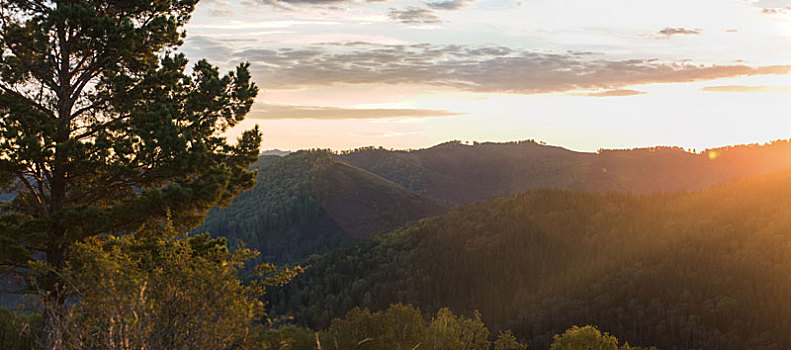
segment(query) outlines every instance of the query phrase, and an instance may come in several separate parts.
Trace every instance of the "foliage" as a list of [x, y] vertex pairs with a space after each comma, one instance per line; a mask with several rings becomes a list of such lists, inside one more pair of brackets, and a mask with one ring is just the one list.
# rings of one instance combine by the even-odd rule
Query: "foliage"
[[602, 194], [552, 190], [531, 191], [513, 197], [495, 199], [460, 208], [447, 214], [414, 223], [376, 239], [308, 261], [312, 268], [287, 286], [270, 294], [273, 314], [292, 314], [298, 323], [315, 328], [325, 328], [331, 319], [357, 306], [380, 309], [402, 301], [432, 312], [446, 306], [467, 314], [480, 309], [487, 324], [497, 330], [512, 329], [521, 338], [530, 339], [531, 348], [546, 348], [551, 344], [553, 335], [575, 324], [597, 324], [633, 344], [652, 344], [664, 349], [766, 349], [791, 347], [791, 337], [783, 330], [791, 327], [791, 306], [787, 301], [791, 286], [787, 279], [777, 278], [791, 272], [791, 219], [791, 172], [782, 172], [715, 187], [696, 193], [633, 195], [618, 193]]
[[411, 307], [402, 305], [393, 305], [386, 310], [373, 313], [367, 309], [355, 308], [348, 312], [344, 318], [333, 320], [328, 330], [322, 333], [320, 337], [322, 348], [339, 350], [344, 349], [412, 349], [423, 341], [426, 330], [420, 311]]
[[[489, 350], [527, 350], [527, 345], [518, 341], [510, 330], [500, 332], [493, 344], [488, 339], [489, 331], [480, 319], [480, 315], [476, 312], [473, 319], [455, 315], [447, 308], [441, 309], [430, 321], [426, 322], [422, 313], [414, 307], [401, 304], [392, 304], [386, 310], [375, 312], [365, 309], [356, 308], [347, 313], [343, 318], [334, 319], [329, 329], [319, 332], [306, 328], [291, 326], [271, 328], [260, 325], [251, 327], [243, 345], [237, 348], [284, 350], [348, 349], [395, 350], [435, 349], [440, 350], [468, 349]], [[657, 350], [653, 348], [630, 347], [627, 343], [619, 347], [617, 338], [606, 333], [602, 333], [593, 326], [578, 327], [574, 326], [561, 334], [556, 334], [549, 350]], [[5, 327], [0, 329], [0, 340], [6, 341], [18, 339], [12, 336], [8, 337], [7, 331], [19, 330], [19, 326], [25, 323], [5, 321]], [[5, 349], [20, 350], [33, 348], [29, 340], [28, 343], [0, 343], [6, 345]], [[13, 314], [4, 309], [0, 309], [0, 313], [12, 319], [20, 318], [19, 314]], [[192, 344], [191, 348], [204, 348], [205, 343]], [[131, 349], [137, 348], [133, 345], [125, 347]], [[224, 347], [211, 347], [219, 350]], [[149, 349], [161, 349], [156, 346]]]
[[33, 349], [37, 340], [38, 330], [41, 329], [41, 319], [39, 315], [31, 315], [27, 316], [20, 313], [10, 311], [6, 308], [0, 307], [0, 349], [17, 350], [24, 350]]
[[462, 350], [466, 349], [475, 350], [485, 350], [489, 349], [490, 343], [488, 340], [489, 332], [481, 319], [480, 313], [475, 310], [473, 319], [469, 319], [464, 317], [454, 315], [448, 308], [441, 308], [432, 320], [429, 326], [426, 342], [428, 349], [437, 350]]
[[[212, 239], [207, 235], [184, 237], [168, 223], [163, 227], [144, 228], [136, 233], [122, 236], [97, 236], [75, 244], [70, 257], [65, 266], [60, 269], [41, 263], [36, 268], [42, 273], [56, 271], [65, 285], [62, 291], [68, 294], [59, 298], [40, 298], [44, 304], [41, 308], [58, 326], [54, 328], [62, 341], [60, 349], [235, 349], [246, 345], [254, 321], [266, 319], [262, 300], [267, 286], [282, 285], [302, 269], [278, 269], [271, 265], [263, 265], [253, 269], [261, 276], [257, 283], [243, 284], [237, 276], [246, 261], [256, 254], [246, 249], [228, 250], [224, 239]], [[64, 304], [56, 303], [57, 299], [69, 300]]]
[[248, 246], [260, 251], [259, 261], [267, 261], [276, 263], [297, 261], [308, 255], [328, 252], [336, 248], [350, 245], [356, 241], [342, 230], [322, 207], [318, 192], [314, 181], [316, 173], [327, 167], [330, 160], [325, 152], [300, 152], [283, 157], [273, 156], [262, 156], [252, 167], [257, 173], [256, 186], [233, 199], [231, 205], [226, 208], [216, 208], [210, 211], [203, 225], [194, 231], [199, 232], [209, 232], [216, 236], [228, 238], [231, 243], [243, 242]]
[[519, 343], [511, 330], [507, 330], [503, 332], [500, 332], [494, 344], [494, 350], [527, 350], [527, 345]]
[[[0, 14], [0, 191], [17, 193], [0, 211], [0, 265], [23, 267], [32, 256], [43, 257], [54, 266], [63, 266], [72, 245], [100, 234], [131, 232], [145, 222], [159, 222], [169, 209], [176, 226], [187, 228], [199, 224], [208, 208], [225, 203], [234, 195], [253, 184], [253, 173], [247, 169], [256, 158], [261, 137], [258, 128], [244, 132], [235, 145], [228, 142], [222, 133], [242, 120], [250, 108], [258, 90], [251, 80], [246, 63], [224, 76], [206, 61], [199, 61], [186, 73], [188, 62], [183, 55], [171, 53], [183, 42], [182, 26], [187, 22], [197, 0], [153, 1], [90, 1], [6, 0]], [[53, 274], [40, 285], [51, 291], [58, 280]]]
[[[344, 318], [333, 320], [329, 329], [320, 334], [321, 349], [383, 349], [404, 350], [425, 349], [448, 350], [488, 350], [491, 346], [488, 336], [489, 332], [476, 311], [472, 319], [455, 315], [447, 308], [440, 309], [428, 324], [419, 310], [411, 306], [400, 304], [395, 304], [382, 311], [372, 312], [367, 309], [355, 308], [348, 312]], [[511, 348], [494, 348], [497, 349], [524, 349], [524, 345], [519, 344], [514, 337], [510, 343]]]
[[253, 328], [252, 332], [248, 339], [248, 344], [254, 344], [253, 348], [268, 350], [316, 350], [316, 332], [310, 329], [306, 328], [291, 326], [284, 326], [277, 328], [273, 328], [258, 326]]
[[[764, 145], [751, 145], [715, 150], [720, 156], [714, 161], [704, 154], [691, 154], [677, 148], [664, 147], [600, 152], [596, 154], [573, 152], [532, 141], [506, 143], [484, 143], [471, 146], [453, 142], [422, 150], [398, 151], [369, 147], [333, 154], [325, 150], [302, 151], [282, 157], [262, 156], [253, 167], [258, 173], [255, 187], [234, 199], [228, 208], [214, 208], [197, 232], [207, 231], [217, 236], [228, 237], [232, 243], [241, 241], [261, 252], [260, 261], [292, 263], [314, 254], [323, 254], [423, 217], [444, 212], [453, 205], [521, 192], [527, 189], [549, 187], [606, 191], [610, 190], [644, 192], [694, 189], [748, 174], [765, 172], [785, 165], [791, 146], [786, 140]], [[443, 208], [437, 202], [450, 204]]]
[[599, 330], [591, 326], [580, 327], [574, 326], [567, 330], [561, 335], [554, 335], [554, 341], [550, 347], [550, 350], [575, 350], [579, 349], [592, 350], [619, 350], [617, 338], [606, 333], [602, 334]]
[[278, 263], [292, 263], [313, 254], [325, 253], [402, 225], [410, 221], [442, 212], [445, 208], [376, 175], [333, 158], [327, 151], [304, 151], [291, 154], [284, 157], [262, 156], [252, 167], [258, 171], [257, 186], [233, 199], [231, 205], [226, 208], [216, 208], [209, 213], [203, 226], [198, 228], [196, 232], [208, 231], [215, 235], [228, 237], [231, 242], [241, 242], [262, 252], [260, 260]]
[[[631, 347], [627, 343], [619, 347], [618, 339], [607, 333], [601, 333], [596, 327], [590, 326], [579, 327], [574, 325], [562, 334], [555, 334], [553, 342], [550, 347], [550, 350], [639, 350], [639, 347]], [[657, 350], [652, 347], [644, 350]]]

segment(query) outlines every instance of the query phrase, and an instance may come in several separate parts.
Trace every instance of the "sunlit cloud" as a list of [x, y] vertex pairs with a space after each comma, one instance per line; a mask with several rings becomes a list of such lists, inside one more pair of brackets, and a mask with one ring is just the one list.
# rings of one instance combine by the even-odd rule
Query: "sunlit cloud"
[[680, 27], [676, 28], [670, 27], [666, 27], [657, 33], [665, 37], [670, 37], [676, 35], [702, 35], [702, 29], [698, 28], [693, 29], [689, 29]]
[[627, 89], [615, 89], [613, 90], [608, 90], [579, 94], [579, 95], [591, 97], [624, 97], [640, 95], [646, 94], [646, 92], [642, 91]]
[[791, 87], [783, 86], [756, 86], [734, 85], [727, 85], [723, 86], [715, 86], [705, 87], [701, 89], [702, 91], [713, 92], [740, 93], [791, 93]]
[[615, 90], [637, 85], [660, 83], [681, 83], [742, 76], [786, 74], [791, 70], [789, 65], [760, 66], [736, 65], [705, 65], [689, 61], [671, 62], [646, 58], [621, 60], [599, 55], [539, 52], [501, 47], [472, 47], [457, 45], [414, 44], [410, 45], [361, 45], [352, 47], [345, 47], [340, 50], [331, 50], [326, 47], [315, 47], [305, 50], [280, 49], [244, 50], [233, 54], [238, 59], [250, 61], [254, 72], [266, 86], [289, 87], [342, 84], [420, 84], [476, 92], [490, 92], [528, 94], [590, 90]]
[[791, 12], [791, 8], [785, 7], [787, 8], [765, 8], [761, 11], [765, 14], [772, 15], [777, 15], [786, 14], [790, 12]]
[[248, 116], [253, 119], [308, 119], [331, 120], [354, 119], [374, 119], [397, 118], [423, 118], [457, 116], [464, 114], [442, 110], [424, 109], [393, 109], [385, 108], [369, 109], [345, 108], [314, 106], [299, 106], [281, 105], [261, 104]]
[[234, 20], [220, 23], [197, 24], [191, 26], [191, 28], [198, 29], [213, 29], [236, 30], [272, 29], [314, 26], [328, 26], [341, 24], [340, 22], [330, 21], [321, 21], [291, 20], [269, 21], [263, 22], [257, 21], [253, 22]]
[[762, 13], [772, 15], [781, 14], [787, 14], [791, 9], [791, 1], [787, 0], [762, 0], [755, 2], [755, 6], [762, 8]]
[[[252, 77], [261, 90], [247, 127], [260, 122], [269, 146], [293, 149], [317, 146], [339, 148], [376, 144], [392, 147], [418, 147], [453, 139], [501, 140], [540, 138], [580, 150], [661, 143], [704, 147], [789, 137], [791, 124], [783, 111], [790, 109], [791, 49], [781, 44], [791, 39], [791, 0], [719, 0], [640, 2], [625, 0], [587, 1], [530, 0], [517, 7], [516, 1], [390, 0], [202, 0], [187, 30], [189, 34], [181, 51], [194, 61], [206, 57], [225, 72], [240, 62], [251, 62]], [[443, 116], [462, 111], [463, 117]]]
[[349, 2], [349, 0], [258, 0], [259, 3], [267, 5], [320, 5], [331, 5], [345, 2]]

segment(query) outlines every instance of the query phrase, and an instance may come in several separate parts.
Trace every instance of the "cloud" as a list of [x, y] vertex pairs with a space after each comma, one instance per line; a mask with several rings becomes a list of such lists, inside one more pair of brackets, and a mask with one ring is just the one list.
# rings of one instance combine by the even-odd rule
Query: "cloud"
[[[367, 0], [363, 1], [347, 0], [255, 0], [259, 3], [283, 8], [294, 8], [291, 6], [308, 5], [337, 5], [343, 3], [351, 4], [358, 3], [356, 4], [371, 3], [386, 2], [391, 0]], [[431, 0], [424, 3], [429, 9], [421, 10], [425, 13], [429, 15], [431, 10], [457, 10], [465, 8], [475, 0]], [[408, 9], [420, 9], [419, 7], [409, 6]]]
[[229, 17], [234, 14], [233, 5], [230, 1], [226, 0], [210, 0], [201, 2], [202, 5], [209, 5], [209, 15], [212, 17]]
[[284, 5], [332, 5], [341, 3], [345, 2], [349, 2], [349, 0], [257, 0], [261, 3], [269, 5], [281, 6]]
[[227, 52], [232, 51], [231, 46], [230, 46], [223, 42], [206, 36], [198, 35], [191, 35], [185, 41], [186, 44], [180, 50], [191, 57], [196, 57], [205, 58], [216, 64], [227, 61], [230, 57]]
[[713, 92], [740, 93], [791, 93], [791, 87], [771, 86], [756, 86], [734, 85], [727, 85], [723, 86], [715, 86], [705, 87], [701, 89], [702, 91]]
[[410, 6], [402, 10], [395, 9], [391, 8], [387, 16], [392, 20], [407, 24], [436, 24], [442, 22], [439, 17], [433, 14], [432, 10]]
[[763, 8], [780, 8], [791, 7], [791, 0], [762, 0], [755, 2], [754, 5]]
[[433, 9], [444, 10], [456, 10], [464, 8], [468, 6], [468, 3], [473, 0], [438, 0], [440, 1], [427, 2], [426, 5]]
[[607, 90], [595, 92], [579, 94], [583, 96], [594, 97], [623, 97], [639, 95], [646, 94], [646, 92], [642, 91], [627, 89], [616, 89], [612, 90]]
[[444, 110], [422, 109], [353, 109], [332, 107], [277, 105], [266, 104], [262, 105], [258, 105], [256, 109], [248, 115], [249, 118], [256, 119], [310, 119], [329, 120], [352, 119], [371, 119], [394, 118], [416, 118], [439, 117], [456, 116], [464, 114]]
[[765, 8], [761, 11], [765, 14], [772, 15], [781, 14], [785, 14], [791, 11], [791, 8]]
[[791, 11], [791, 0], [761, 0], [754, 3], [755, 6], [762, 8], [762, 13], [770, 15], [781, 14], [785, 14]]
[[614, 90], [635, 85], [658, 83], [681, 83], [739, 76], [786, 74], [791, 72], [791, 66], [764, 66], [754, 67], [741, 64], [727, 65], [703, 65], [684, 61], [676, 62], [651, 59], [614, 59], [601, 55], [579, 55], [572, 53], [547, 53], [496, 46], [477, 47], [423, 44], [403, 45], [384, 45], [355, 43], [347, 46], [318, 46], [305, 50], [282, 49], [274, 50], [244, 50], [233, 54], [235, 59], [251, 61], [254, 75], [265, 88], [292, 88], [316, 85], [353, 84], [418, 84], [452, 88], [474, 92], [494, 92], [528, 94], [585, 90]]
[[698, 35], [702, 34], [702, 29], [698, 28], [692, 29], [681, 28], [681, 27], [676, 28], [670, 27], [666, 27], [657, 33], [666, 37], [670, 37], [676, 35]]

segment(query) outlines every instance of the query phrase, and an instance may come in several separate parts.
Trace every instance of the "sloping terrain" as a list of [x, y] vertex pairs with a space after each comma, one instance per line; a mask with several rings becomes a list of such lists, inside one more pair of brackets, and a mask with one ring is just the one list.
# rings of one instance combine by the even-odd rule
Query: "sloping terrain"
[[208, 231], [214, 235], [227, 237], [232, 243], [240, 241], [261, 252], [260, 260], [274, 262], [293, 262], [312, 254], [322, 253], [397, 227], [410, 221], [443, 212], [443, 207], [374, 174], [333, 159], [327, 152], [300, 152], [284, 156], [262, 156], [253, 168], [258, 171], [257, 186], [234, 199], [229, 207], [212, 209], [203, 225], [196, 232]]
[[526, 190], [547, 188], [644, 193], [700, 189], [713, 184], [728, 182], [736, 178], [765, 173], [791, 165], [791, 144], [785, 140], [762, 146], [740, 146], [690, 153], [677, 148], [660, 148], [601, 151], [597, 153], [586, 153], [525, 141], [509, 143], [488, 143], [469, 145], [451, 142], [416, 151], [392, 151], [370, 148], [336, 154], [321, 151], [299, 152], [285, 156], [262, 156], [254, 168], [259, 171], [257, 186], [234, 200], [230, 207], [212, 211], [199, 231], [207, 230], [235, 241], [241, 241], [262, 252], [261, 260], [291, 263], [312, 254], [322, 253], [397, 227], [413, 220], [441, 213], [452, 207], [500, 196], [512, 195]]
[[635, 345], [653, 344], [662, 349], [791, 349], [791, 278], [791, 172], [786, 171], [709, 188], [695, 193], [636, 195], [556, 190], [539, 190], [465, 206], [443, 215], [415, 222], [371, 241], [312, 259], [308, 272], [286, 288], [272, 294], [273, 313], [293, 315], [298, 323], [320, 328], [355, 305], [381, 310], [394, 302], [412, 303], [428, 313], [445, 306], [468, 315], [479, 309], [488, 325], [514, 329], [518, 336], [531, 341], [530, 348], [547, 348], [552, 335], [576, 324], [594, 324]]

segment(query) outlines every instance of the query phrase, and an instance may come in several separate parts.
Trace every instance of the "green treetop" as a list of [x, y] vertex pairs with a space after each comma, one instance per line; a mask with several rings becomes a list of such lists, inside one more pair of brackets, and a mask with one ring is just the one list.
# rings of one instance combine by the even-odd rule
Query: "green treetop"
[[186, 72], [188, 63], [183, 55], [172, 53], [181, 44], [186, 32], [182, 30], [197, 0], [101, 1], [4, 0], [0, 14], [0, 192], [16, 192], [15, 198], [4, 204], [0, 213], [0, 264], [6, 267], [24, 266], [31, 256], [43, 256], [50, 265], [59, 266], [67, 259], [70, 245], [97, 234], [129, 232], [150, 221], [160, 221], [170, 209], [175, 226], [186, 229], [199, 223], [207, 209], [228, 201], [232, 196], [252, 185], [255, 177], [247, 168], [257, 157], [261, 136], [257, 128], [244, 132], [234, 145], [221, 134], [242, 120], [250, 108], [259, 89], [251, 82], [247, 64], [240, 64], [234, 72], [224, 75], [203, 59]]
[[[70, 247], [95, 235], [128, 233], [148, 222], [161, 222], [169, 211], [174, 225], [183, 230], [199, 224], [208, 208], [224, 203], [255, 181], [248, 167], [257, 157], [261, 136], [257, 128], [244, 132], [235, 143], [229, 143], [222, 133], [242, 120], [250, 109], [258, 90], [251, 81], [247, 63], [224, 75], [206, 61], [200, 61], [187, 71], [187, 58], [174, 52], [186, 34], [182, 29], [195, 6], [196, 0], [113, 1], [105, 0], [5, 0], [0, 3], [0, 192], [17, 194], [0, 208], [0, 268], [22, 272], [33, 257], [59, 269], [69, 257]], [[53, 272], [36, 282], [51, 297], [58, 298], [59, 274]], [[50, 348], [53, 325], [45, 318], [43, 343]]]

